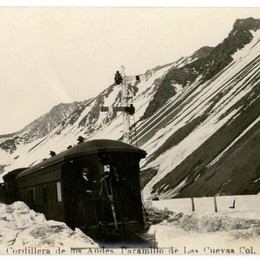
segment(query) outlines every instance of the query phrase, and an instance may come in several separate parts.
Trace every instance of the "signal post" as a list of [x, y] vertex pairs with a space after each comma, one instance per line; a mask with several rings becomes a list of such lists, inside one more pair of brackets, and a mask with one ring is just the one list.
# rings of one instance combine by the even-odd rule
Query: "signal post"
[[128, 94], [128, 91], [126, 81], [139, 81], [142, 79], [146, 79], [146, 76], [144, 75], [130, 76], [126, 76], [125, 73], [125, 69], [123, 65], [121, 68], [121, 72], [120, 74], [117, 70], [114, 78], [115, 82], [117, 85], [121, 85], [122, 97], [121, 101], [122, 105], [121, 107], [110, 107], [112, 108], [106, 107], [101, 106], [101, 112], [115, 111], [117, 112], [118, 111], [123, 112], [123, 126], [124, 130], [123, 141], [126, 143], [130, 143], [130, 117], [134, 115], [135, 111], [135, 107], [133, 105], [133, 97]]

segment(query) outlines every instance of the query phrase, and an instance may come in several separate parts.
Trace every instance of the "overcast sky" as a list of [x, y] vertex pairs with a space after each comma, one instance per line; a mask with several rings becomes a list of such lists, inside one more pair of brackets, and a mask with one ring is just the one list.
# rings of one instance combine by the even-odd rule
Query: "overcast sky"
[[121, 65], [125, 66], [127, 75], [140, 74], [153, 67], [175, 61], [182, 56], [187, 56], [203, 46], [215, 46], [225, 38], [231, 30], [236, 18], [245, 18], [249, 17], [260, 18], [260, 8], [235, 8], [231, 9], [223, 8], [101, 8], [79, 7], [20, 7], [0, 7], [0, 116], [1, 120], [0, 134], [5, 134], [19, 130], [32, 121], [48, 111], [54, 106], [62, 102], [81, 101], [97, 95], [112, 83], [115, 71], [120, 69]]

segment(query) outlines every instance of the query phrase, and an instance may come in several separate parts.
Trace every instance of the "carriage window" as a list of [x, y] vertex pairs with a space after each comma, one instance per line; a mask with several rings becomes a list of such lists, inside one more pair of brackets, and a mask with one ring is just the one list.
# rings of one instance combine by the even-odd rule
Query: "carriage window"
[[27, 189], [27, 202], [30, 203], [34, 203], [34, 195], [33, 188], [31, 187]]
[[62, 202], [62, 198], [61, 187], [61, 183], [59, 180], [57, 183], [56, 181], [57, 193], [57, 200], [58, 202]]

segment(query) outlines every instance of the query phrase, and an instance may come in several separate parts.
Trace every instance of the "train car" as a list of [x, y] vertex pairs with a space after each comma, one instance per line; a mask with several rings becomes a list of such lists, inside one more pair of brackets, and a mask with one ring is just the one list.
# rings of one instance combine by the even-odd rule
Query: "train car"
[[15, 176], [15, 189], [17, 189], [17, 199], [24, 201], [28, 206], [38, 212], [44, 213], [47, 219], [51, 219], [64, 222], [72, 228], [78, 227], [88, 234], [94, 234], [99, 235], [106, 232], [112, 232], [126, 230], [137, 230], [143, 228], [143, 216], [139, 176], [140, 169], [139, 164], [140, 160], [146, 156], [145, 151], [128, 144], [122, 142], [110, 140], [91, 140], [93, 141], [83, 142], [47, 159], [40, 163], [24, 170]]
[[16, 178], [16, 176], [27, 168], [19, 168], [11, 171], [3, 177], [4, 182], [3, 189], [3, 202], [9, 204], [15, 201], [19, 198], [18, 191], [15, 178]]

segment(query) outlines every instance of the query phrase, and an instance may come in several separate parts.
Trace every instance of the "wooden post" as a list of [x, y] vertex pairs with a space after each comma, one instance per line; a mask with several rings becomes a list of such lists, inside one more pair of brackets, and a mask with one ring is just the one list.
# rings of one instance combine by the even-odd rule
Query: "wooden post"
[[214, 198], [214, 204], [215, 212], [218, 212], [217, 205], [217, 199], [215, 195]]
[[194, 199], [192, 196], [191, 200], [192, 206], [192, 212], [196, 211], [195, 210], [195, 206]]
[[[124, 136], [123, 138], [124, 142], [129, 144], [130, 142], [130, 120], [129, 115], [125, 110], [123, 113], [123, 120], [124, 132]], [[122, 89], [122, 106], [127, 107], [128, 107], [128, 93], [127, 86], [125, 80], [125, 70], [124, 66], [121, 66], [121, 74], [123, 78], [122, 85], [121, 83]]]

